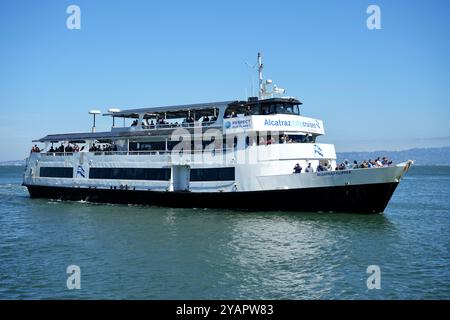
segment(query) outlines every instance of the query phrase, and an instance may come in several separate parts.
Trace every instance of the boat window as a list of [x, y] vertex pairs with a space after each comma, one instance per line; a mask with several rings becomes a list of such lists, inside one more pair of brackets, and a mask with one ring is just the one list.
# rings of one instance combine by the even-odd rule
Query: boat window
[[261, 108], [263, 116], [264, 115], [268, 115], [272, 113], [271, 110], [270, 106], [268, 105], [263, 105]]
[[40, 177], [57, 178], [73, 178], [73, 170], [75, 170], [71, 167], [41, 167], [40, 170]]
[[283, 114], [292, 114], [299, 115], [300, 113], [299, 107], [297, 104], [287, 103], [272, 103], [266, 102], [261, 104], [249, 105], [233, 105], [227, 108], [224, 115], [224, 118], [228, 118], [244, 116], [255, 115], [260, 115]]
[[229, 107], [225, 110], [224, 117], [224, 118], [228, 118], [239, 117], [252, 114], [252, 110], [251, 107], [243, 105], [234, 105]]
[[152, 142], [130, 142], [129, 147], [129, 151], [133, 152], [134, 151], [162, 151], [166, 149], [165, 142], [166, 141], [156, 141]]
[[201, 181], [235, 181], [235, 167], [226, 167], [224, 168], [213, 168], [191, 169], [190, 172], [190, 181], [194, 182]]
[[[279, 103], [274, 105], [270, 108], [277, 114], [297, 114], [299, 113], [294, 111], [294, 105], [291, 104]], [[298, 112], [298, 107], [297, 106], [297, 110]]]
[[298, 105], [295, 105], [287, 103], [278, 103], [274, 104], [264, 104], [259, 107], [260, 111], [260, 114], [264, 115], [277, 114], [293, 114], [298, 115], [299, 113], [299, 109]]
[[280, 134], [279, 137], [279, 142], [280, 144], [285, 143], [314, 143], [316, 142], [316, 138], [317, 136], [309, 134], [303, 134], [299, 135], [299, 134], [294, 135], [284, 134]]
[[145, 180], [166, 181], [170, 179], [170, 168], [91, 168], [89, 174], [89, 179], [103, 179], [126, 180]]

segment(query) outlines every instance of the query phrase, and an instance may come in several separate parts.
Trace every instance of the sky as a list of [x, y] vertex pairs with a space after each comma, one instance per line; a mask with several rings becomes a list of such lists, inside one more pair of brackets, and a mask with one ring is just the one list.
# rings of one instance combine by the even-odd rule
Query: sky
[[[62, 0], [42, 1], [0, 0], [0, 161], [25, 159], [32, 145], [31, 140], [53, 133], [84, 132], [90, 130], [92, 120], [88, 113], [92, 108], [105, 112], [112, 107], [121, 109], [243, 99], [251, 92], [251, 78], [257, 78], [245, 63], [255, 64], [257, 51], [261, 51], [264, 59], [264, 75], [287, 90], [287, 95], [296, 97], [303, 102], [303, 115], [324, 120], [326, 134], [320, 142], [335, 143], [337, 151], [399, 150], [415, 147], [432, 147], [450, 145], [450, 18], [450, 1], [379, 0], [265, 1], [204, 1]], [[69, 30], [66, 25], [68, 5], [78, 5], [81, 11], [81, 29]], [[378, 5], [381, 12], [381, 29], [369, 30], [366, 25], [368, 5]], [[99, 117], [98, 130], [110, 130], [110, 117]]]

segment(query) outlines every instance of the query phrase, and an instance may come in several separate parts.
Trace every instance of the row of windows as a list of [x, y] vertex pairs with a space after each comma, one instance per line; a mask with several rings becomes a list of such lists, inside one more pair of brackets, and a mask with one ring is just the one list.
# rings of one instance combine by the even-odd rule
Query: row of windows
[[[170, 179], [171, 172], [170, 168], [90, 168], [89, 179], [99, 179], [132, 180], [141, 180], [166, 181]], [[215, 168], [193, 169], [190, 170], [190, 181], [194, 182], [205, 181], [231, 181], [235, 180], [235, 167], [229, 167], [227, 168]], [[40, 167], [40, 177], [57, 178], [73, 178], [73, 168], [63, 167]]]
[[91, 168], [89, 176], [90, 179], [106, 179], [129, 180], [147, 180], [166, 181], [170, 179], [170, 168], [110, 168]]
[[226, 168], [216, 168], [194, 169], [190, 169], [190, 181], [194, 182], [199, 181], [231, 181], [235, 180], [235, 167], [230, 167]]
[[41, 167], [40, 170], [40, 177], [59, 178], [73, 178], [73, 168], [69, 167]]
[[[129, 180], [143, 180], [166, 181], [170, 179], [170, 175], [171, 173], [170, 168], [161, 168], [163, 169], [155, 168], [91, 168], [89, 176], [90, 179], [106, 179]], [[231, 181], [235, 180], [235, 170], [232, 166], [231, 168], [218, 168], [196, 169], [190, 169], [190, 181], [196, 182], [197, 181]]]

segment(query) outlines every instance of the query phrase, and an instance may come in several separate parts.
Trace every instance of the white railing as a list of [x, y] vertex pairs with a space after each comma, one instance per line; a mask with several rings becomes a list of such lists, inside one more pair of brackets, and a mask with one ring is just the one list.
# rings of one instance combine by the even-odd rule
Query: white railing
[[[100, 151], [78, 152], [41, 152], [40, 154], [43, 156], [50, 156], [57, 157], [70, 156], [81, 153], [92, 154], [95, 156], [118, 156], [122, 155], [126, 156], [141, 155], [171, 155], [174, 150], [141, 150], [137, 151]], [[179, 151], [175, 151], [176, 153], [187, 154], [210, 153], [226, 153], [231, 152], [237, 150], [234, 148], [226, 148], [218, 150], [216, 149], [206, 151], [202, 149], [202, 150]]]
[[[159, 130], [164, 129], [185, 128], [206, 127], [219, 126], [219, 127], [223, 126], [220, 123], [219, 125], [217, 120], [213, 121], [201, 122], [196, 121], [196, 122], [173, 123], [159, 124], [159, 123], [147, 125], [141, 125], [141, 128], [145, 130]], [[132, 126], [129, 128], [137, 128], [140, 126], [136, 125], [138, 126]]]

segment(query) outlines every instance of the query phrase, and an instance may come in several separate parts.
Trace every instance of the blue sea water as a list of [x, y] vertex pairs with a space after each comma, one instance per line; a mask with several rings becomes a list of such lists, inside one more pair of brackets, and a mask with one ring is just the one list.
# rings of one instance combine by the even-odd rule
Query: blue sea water
[[[25, 188], [21, 187], [22, 167], [0, 167], [0, 299], [294, 299], [450, 299], [450, 167], [413, 167], [399, 186], [384, 214], [378, 215], [296, 213], [290, 212], [238, 212], [230, 210], [178, 209], [136, 206], [105, 205], [77, 202], [65, 202], [30, 199]], [[70, 264], [81, 268], [81, 290], [69, 290], [66, 285], [68, 275], [65, 271]], [[366, 282], [369, 276], [366, 272], [368, 265], [378, 265], [381, 271], [381, 289], [368, 289]]]

